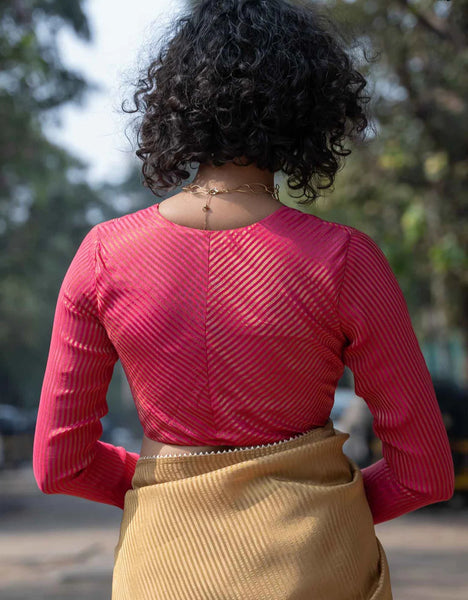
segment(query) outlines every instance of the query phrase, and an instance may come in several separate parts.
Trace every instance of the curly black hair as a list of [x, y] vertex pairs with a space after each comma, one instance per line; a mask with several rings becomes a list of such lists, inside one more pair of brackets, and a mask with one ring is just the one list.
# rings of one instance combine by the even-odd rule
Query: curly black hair
[[[198, 0], [193, 8], [172, 23], [173, 34], [159, 50], [157, 56], [140, 76], [133, 98], [135, 109], [121, 108], [127, 113], [141, 112], [143, 117], [137, 128], [138, 158], [142, 160], [143, 182], [157, 197], [178, 186], [191, 175], [185, 168], [193, 162], [221, 166], [230, 160], [239, 165], [255, 163], [258, 168], [287, 174], [289, 189], [301, 189], [303, 200], [298, 204], [309, 204], [319, 196], [321, 190], [331, 187], [344, 157], [352, 152], [342, 144], [346, 138], [356, 138], [369, 126], [364, 106], [371, 98], [361, 92], [368, 82], [357, 70], [335, 23], [311, 3], [282, 0]], [[248, 162], [235, 162], [244, 156]]]

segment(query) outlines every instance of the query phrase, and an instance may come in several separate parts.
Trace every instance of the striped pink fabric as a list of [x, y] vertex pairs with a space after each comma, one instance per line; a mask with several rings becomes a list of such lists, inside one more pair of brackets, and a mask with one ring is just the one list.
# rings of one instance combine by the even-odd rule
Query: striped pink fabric
[[403, 294], [383, 252], [368, 235], [350, 226], [327, 221], [286, 206], [254, 224], [228, 230], [202, 230], [176, 224], [162, 216], [158, 204], [94, 226], [84, 238], [67, 271], [59, 292], [37, 420], [33, 464], [36, 481], [44, 493], [64, 493], [122, 507], [139, 455], [99, 440], [102, 430], [100, 420], [108, 411], [106, 395], [116, 361], [121, 359], [145, 436], [165, 443], [187, 445], [257, 445], [285, 439], [326, 423], [333, 405], [335, 388], [347, 364], [354, 373], [356, 393], [365, 400], [374, 417], [374, 431], [382, 441], [383, 459], [361, 471], [375, 524], [430, 504], [451, 498], [454, 488], [454, 469], [450, 446], [429, 373], [413, 329]]

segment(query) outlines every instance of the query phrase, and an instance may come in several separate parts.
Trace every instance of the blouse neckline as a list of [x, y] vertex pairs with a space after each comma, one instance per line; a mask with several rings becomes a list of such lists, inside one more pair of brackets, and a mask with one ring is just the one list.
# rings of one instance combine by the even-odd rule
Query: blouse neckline
[[207, 234], [219, 233], [240, 232], [247, 231], [261, 226], [274, 219], [279, 214], [289, 207], [284, 204], [281, 206], [272, 213], [257, 221], [247, 225], [235, 228], [227, 229], [206, 229], [197, 228], [176, 223], [168, 219], [161, 214], [159, 210], [159, 203], [155, 204], [156, 213], [161, 221], [165, 223], [169, 226], [175, 229], [194, 231]]

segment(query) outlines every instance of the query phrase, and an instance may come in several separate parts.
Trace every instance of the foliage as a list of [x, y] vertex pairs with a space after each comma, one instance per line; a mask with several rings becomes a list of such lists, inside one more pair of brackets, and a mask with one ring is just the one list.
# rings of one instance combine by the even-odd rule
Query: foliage
[[44, 126], [53, 110], [68, 102], [80, 102], [88, 86], [82, 76], [63, 67], [56, 45], [56, 35], [60, 27], [72, 27], [75, 33], [85, 40], [90, 40], [89, 26], [82, 9], [82, 0], [55, 1], [37, 0], [17, 1], [0, 4], [0, 162], [0, 390], [3, 402], [29, 406], [36, 406], [47, 357], [54, 309], [59, 287], [67, 266], [80, 241], [91, 224], [88, 215], [103, 205], [99, 196], [85, 183], [77, 181], [86, 166], [64, 149], [56, 146], [43, 133]]
[[353, 153], [337, 179], [333, 193], [325, 194], [313, 211], [325, 218], [350, 224], [365, 231], [375, 238], [388, 257], [401, 283], [412, 313], [418, 316], [416, 326], [422, 336], [446, 343], [452, 331], [461, 331], [468, 346], [468, 268], [467, 247], [468, 229], [466, 225], [468, 161], [467, 75], [468, 55], [467, 38], [468, 0], [453, 2], [422, 0], [338, 0], [325, 3], [341, 27], [350, 32], [366, 51], [380, 56], [376, 62], [362, 61], [362, 71], [368, 78], [373, 91], [371, 109], [377, 134]]
[[[372, 54], [377, 52], [378, 60], [370, 63], [362, 59], [362, 71], [370, 80], [376, 135], [353, 150], [333, 187], [310, 210], [326, 219], [347, 223], [368, 232], [384, 250], [404, 290], [419, 335], [442, 346], [453, 330], [463, 333], [466, 347], [468, 333], [466, 187], [468, 167], [467, 145], [467, 0], [452, 2], [429, 0], [330, 0], [320, 3], [340, 25]], [[136, 168], [124, 184], [92, 189], [85, 182], [86, 165], [48, 139], [43, 131], [48, 119], [56, 117], [56, 109], [68, 102], [81, 103], [89, 86], [81, 75], [63, 66], [55, 40], [61, 28], [68, 27], [84, 40], [91, 38], [82, 0], [14, 0], [0, 3], [0, 391], [4, 402], [36, 407], [47, 356], [56, 297], [62, 277], [81, 239], [93, 223], [141, 208], [156, 201], [138, 180]], [[283, 186], [282, 201], [297, 206]], [[358, 47], [350, 42], [350, 49], [355, 53]]]

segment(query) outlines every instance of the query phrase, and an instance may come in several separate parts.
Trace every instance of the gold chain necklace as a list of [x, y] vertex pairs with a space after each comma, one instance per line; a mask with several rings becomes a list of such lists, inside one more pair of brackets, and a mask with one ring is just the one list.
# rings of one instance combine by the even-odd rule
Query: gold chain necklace
[[[227, 193], [237, 191], [247, 193], [249, 192], [254, 193], [270, 193], [276, 200], [280, 201], [279, 194], [279, 184], [277, 184], [273, 187], [267, 186], [265, 184], [257, 183], [241, 185], [249, 188], [247, 190], [238, 188], [234, 189], [219, 189], [215, 187], [211, 188], [204, 188], [195, 184], [191, 184], [182, 188], [185, 191], [195, 194], [204, 194], [209, 196], [209, 201], [201, 208], [205, 213], [205, 223], [204, 228], [206, 231], [207, 225], [207, 219], [208, 211], [212, 210], [209, 205], [212, 196], [223, 193]], [[256, 191], [251, 187], [254, 185], [262, 186], [265, 189], [261, 191]]]

